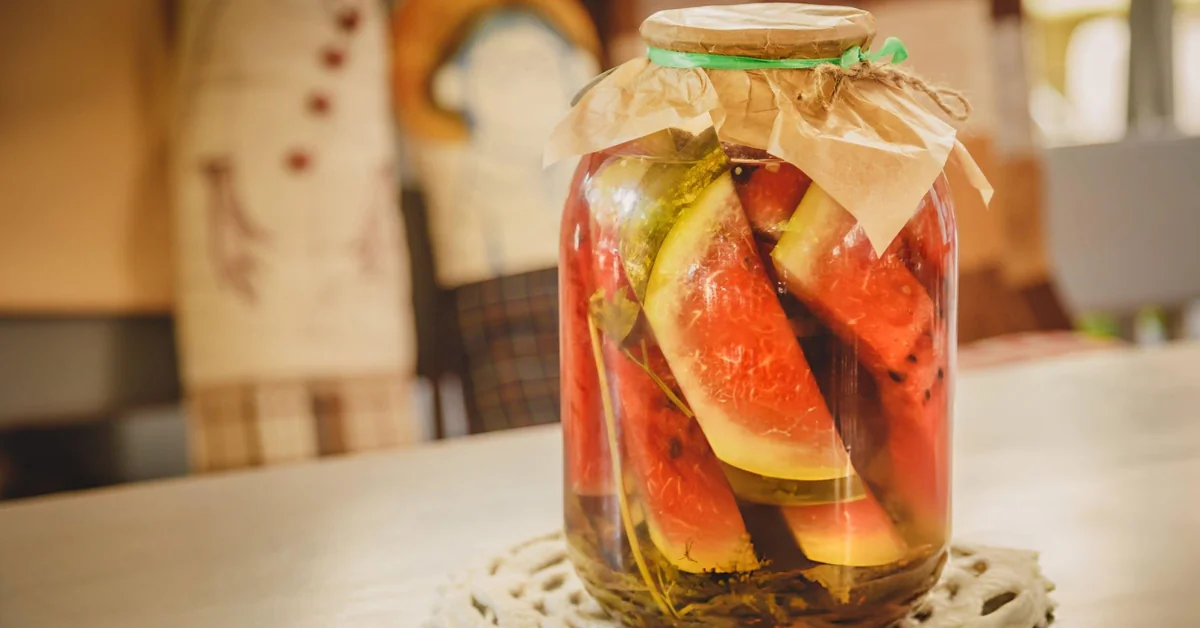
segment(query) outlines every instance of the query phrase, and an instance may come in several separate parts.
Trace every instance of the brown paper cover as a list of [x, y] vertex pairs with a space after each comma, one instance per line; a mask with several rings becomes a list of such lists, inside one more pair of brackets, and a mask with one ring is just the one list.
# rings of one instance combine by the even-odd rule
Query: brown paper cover
[[733, 6], [716, 6], [660, 11], [641, 24], [640, 32], [645, 43], [651, 46], [685, 52], [696, 52], [772, 59], [783, 58], [828, 58], [840, 56], [846, 49], [856, 45], [867, 48], [875, 34], [875, 20], [869, 11], [849, 7], [796, 4], [774, 4], [761, 3]]
[[[856, 218], [878, 252], [886, 248], [909, 220], [953, 153], [957, 167], [987, 203], [993, 190], [967, 151], [957, 140], [955, 128], [923, 106], [912, 92], [869, 79], [846, 80], [836, 101], [826, 110], [810, 96], [817, 73], [804, 70], [720, 70], [667, 68], [640, 57], [623, 64], [585, 93], [552, 133], [544, 156], [547, 163], [598, 151], [668, 128], [715, 127], [721, 141], [764, 150], [800, 168]], [[844, 8], [852, 14], [830, 19], [829, 8], [810, 5], [745, 5], [664, 12], [651, 17], [642, 28], [643, 37], [660, 46], [667, 45], [663, 33], [672, 32], [682, 43], [680, 50], [749, 55], [757, 44], [769, 50], [768, 42], [786, 41], [809, 52], [828, 49], [821, 41], [869, 41], [873, 35], [873, 21], [853, 16], [863, 12]], [[779, 30], [767, 25], [770, 17], [786, 21]], [[807, 19], [814, 26], [806, 31], [801, 27]], [[833, 87], [821, 85], [826, 96]], [[822, 24], [839, 22], [823, 31]]]

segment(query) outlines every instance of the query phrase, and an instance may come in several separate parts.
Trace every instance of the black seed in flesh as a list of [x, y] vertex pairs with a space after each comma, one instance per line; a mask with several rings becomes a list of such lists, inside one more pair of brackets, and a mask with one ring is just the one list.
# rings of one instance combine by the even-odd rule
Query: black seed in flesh
[[924, 397], [927, 402], [931, 399], [931, 391], [927, 388], [924, 392]]
[[669, 442], [669, 455], [671, 459], [678, 459], [682, 454], [682, 441], [677, 437], [672, 437]]
[[939, 368], [937, 372], [937, 378], [940, 380], [944, 379], [944, 372], [942, 368]]
[[895, 371], [889, 371], [889, 375], [892, 380], [898, 383], [903, 383], [906, 378], [905, 374]]
[[918, 357], [912, 354], [907, 355], [907, 361], [911, 363], [917, 363], [918, 361]]

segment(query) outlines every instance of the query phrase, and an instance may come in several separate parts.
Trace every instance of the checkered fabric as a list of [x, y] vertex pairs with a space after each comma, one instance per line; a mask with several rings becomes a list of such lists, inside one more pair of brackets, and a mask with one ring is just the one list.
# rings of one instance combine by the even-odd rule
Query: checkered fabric
[[490, 280], [457, 288], [454, 295], [464, 358], [464, 390], [471, 431], [476, 433], [557, 422], [559, 417], [558, 269], [548, 269]]
[[187, 398], [187, 420], [193, 470], [202, 472], [268, 465], [346, 453], [396, 447], [417, 442], [419, 427], [414, 420], [409, 390], [410, 376], [400, 373], [381, 373], [372, 375], [308, 380], [247, 382], [220, 386], [192, 387]]

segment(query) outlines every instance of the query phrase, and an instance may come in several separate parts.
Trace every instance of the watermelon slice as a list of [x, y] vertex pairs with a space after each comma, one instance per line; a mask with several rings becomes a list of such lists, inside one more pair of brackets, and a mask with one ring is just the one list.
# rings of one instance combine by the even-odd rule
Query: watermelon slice
[[816, 185], [811, 187], [771, 256], [786, 286], [847, 344], [855, 347], [862, 362], [877, 382], [889, 433], [888, 448], [891, 455], [890, 481], [906, 519], [913, 522], [914, 534], [920, 540], [937, 540], [944, 535], [947, 508], [945, 418], [948, 402], [944, 384], [944, 349], [934, 341], [935, 311], [933, 299], [899, 256], [890, 250], [879, 259], [851, 215]]
[[564, 261], [560, 273], [560, 347], [563, 385], [561, 396], [567, 484], [576, 495], [597, 496], [612, 494], [614, 489], [598, 384], [598, 373], [590, 339], [588, 322], [592, 275], [593, 252], [589, 235], [590, 221], [588, 204], [582, 197], [583, 183], [590, 170], [592, 157], [585, 157], [578, 166], [571, 189], [572, 193], [565, 206], [560, 244]]
[[863, 567], [887, 565], [903, 559], [907, 551], [906, 542], [899, 536], [891, 519], [870, 493], [855, 501], [809, 506], [789, 506], [781, 508], [784, 517], [802, 551], [809, 559], [817, 562], [844, 566]]
[[602, 168], [591, 188], [596, 192], [591, 226], [593, 273], [597, 291], [591, 298], [591, 315], [603, 334], [605, 360], [623, 442], [623, 459], [630, 463], [625, 470], [625, 490], [642, 498], [631, 503], [632, 520], [644, 520], [652, 541], [667, 560], [681, 570], [692, 572], [730, 572], [756, 569], [758, 563], [732, 492], [698, 424], [690, 417], [661, 351], [630, 338], [639, 312], [619, 253], [621, 216], [630, 195], [621, 193], [648, 170], [647, 162], [618, 159]]
[[796, 167], [786, 162], [772, 162], [760, 165], [738, 164], [732, 171], [738, 194], [748, 219], [755, 232], [776, 241], [782, 236], [785, 226], [813, 181]]
[[779, 276], [791, 291], [840, 337], [857, 346], [864, 364], [871, 369], [900, 373], [907, 368], [910, 350], [931, 327], [934, 316], [933, 301], [897, 254], [879, 259], [852, 216], [815, 184], [809, 190], [772, 254]]
[[648, 283], [644, 305], [645, 314], [675, 376], [718, 458], [734, 467], [764, 476], [796, 480], [825, 480], [846, 477], [852, 473], [848, 455], [815, 380], [760, 259], [730, 176], [726, 174], [717, 179], [684, 211], [664, 241]]
[[608, 341], [605, 350], [621, 411], [619, 422], [625, 443], [626, 457], [630, 464], [651, 540], [669, 562], [681, 570], [693, 573], [751, 571], [759, 566], [734, 495], [701, 429], [678, 404], [678, 393], [666, 394], [675, 385], [661, 353], [654, 348], [621, 350]]

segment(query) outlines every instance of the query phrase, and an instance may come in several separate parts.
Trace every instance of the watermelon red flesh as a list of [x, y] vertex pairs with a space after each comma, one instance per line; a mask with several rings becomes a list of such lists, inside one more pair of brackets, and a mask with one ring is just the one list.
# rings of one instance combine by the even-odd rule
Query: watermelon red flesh
[[949, 498], [949, 453], [947, 414], [949, 409], [948, 388], [945, 381], [945, 352], [929, 334], [921, 338], [911, 354], [914, 358], [902, 381], [897, 382], [890, 376], [878, 378], [881, 402], [890, 425], [887, 449], [891, 472], [887, 474], [888, 481], [897, 495], [904, 496], [896, 506], [910, 523], [913, 542], [936, 544], [944, 543], [947, 531]]
[[829, 564], [860, 567], [887, 565], [900, 560], [906, 555], [907, 547], [888, 515], [869, 491], [863, 498], [855, 501], [805, 506], [785, 506], [780, 509], [802, 552], [811, 560]]
[[733, 172], [736, 189], [748, 219], [754, 231], [774, 240], [782, 236], [784, 228], [812, 182], [805, 174], [793, 165], [783, 162], [758, 165], [736, 165]]
[[903, 229], [899, 238], [904, 244], [908, 258], [908, 266], [932, 294], [937, 294], [941, 279], [954, 269], [953, 245], [956, 237], [955, 225], [952, 221], [953, 213], [947, 205], [952, 202], [946, 180], [943, 175], [937, 180], [929, 193], [923, 198], [917, 211]]
[[652, 541], [666, 559], [681, 570], [694, 573], [749, 571], [757, 568], [758, 564], [735, 498], [717, 459], [696, 422], [681, 411], [641, 365], [649, 367], [667, 387], [673, 387], [674, 383], [662, 354], [652, 347], [646, 353], [634, 348], [628, 355], [611, 342], [606, 342], [605, 353], [620, 410], [618, 424], [623, 435], [627, 461], [631, 467]]
[[761, 262], [729, 174], [719, 177], [684, 211], [662, 245], [649, 282], [645, 302], [645, 314], [679, 384], [715, 452], [722, 461], [740, 469], [770, 477], [799, 480], [821, 480], [845, 477], [853, 473], [843, 444], [814, 377]]
[[890, 455], [889, 484], [907, 518], [913, 521], [914, 536], [923, 540], [942, 535], [946, 515], [945, 417], [946, 407], [943, 352], [934, 342], [935, 316], [933, 300], [897, 254], [889, 251], [880, 260], [851, 216], [817, 186], [812, 187], [771, 255], [787, 287], [846, 343], [856, 348], [862, 362], [876, 380], [889, 433], [888, 448]]
[[560, 345], [562, 377], [562, 415], [567, 481], [569, 489], [578, 495], [595, 496], [612, 494], [614, 489], [606, 433], [603, 419], [596, 363], [589, 332], [588, 307], [591, 292], [593, 253], [590, 235], [590, 214], [588, 205], [582, 196], [583, 184], [591, 166], [592, 157], [585, 157], [579, 165], [564, 212], [561, 244], [564, 262], [560, 272], [560, 296], [561, 328]]

